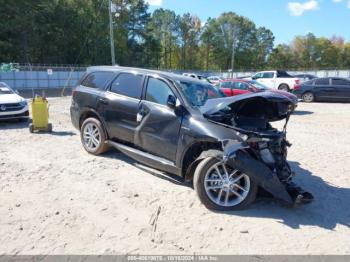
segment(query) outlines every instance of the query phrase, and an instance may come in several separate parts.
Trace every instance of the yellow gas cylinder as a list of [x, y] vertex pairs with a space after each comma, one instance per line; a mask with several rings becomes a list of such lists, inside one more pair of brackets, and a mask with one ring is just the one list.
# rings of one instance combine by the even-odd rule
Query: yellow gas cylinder
[[49, 105], [47, 99], [46, 99], [42, 97], [38, 96], [33, 99], [31, 104], [32, 112], [32, 122], [29, 126], [29, 130], [32, 134], [35, 131], [45, 131], [52, 132], [52, 125], [49, 121]]

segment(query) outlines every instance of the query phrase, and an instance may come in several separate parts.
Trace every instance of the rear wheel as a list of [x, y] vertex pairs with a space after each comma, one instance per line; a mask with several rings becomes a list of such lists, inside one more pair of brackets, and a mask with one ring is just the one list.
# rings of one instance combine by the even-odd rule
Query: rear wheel
[[103, 153], [107, 151], [109, 147], [108, 146], [105, 142], [106, 142], [106, 136], [103, 128], [101, 123], [98, 119], [94, 118], [87, 118], [83, 123], [81, 127], [81, 140], [85, 150], [89, 153], [96, 155], [102, 154]]
[[241, 172], [234, 168], [227, 165], [222, 161], [214, 157], [210, 157], [203, 160], [196, 169], [194, 176], [194, 187], [201, 202], [209, 209], [223, 211], [228, 211], [239, 210], [245, 208], [255, 200], [257, 192], [257, 186], [248, 175]]
[[309, 92], [307, 92], [302, 95], [302, 100], [305, 102], [310, 103], [314, 101], [314, 97], [313, 93]]
[[290, 91], [289, 86], [286, 84], [282, 84], [277, 88], [280, 90], [288, 92]]

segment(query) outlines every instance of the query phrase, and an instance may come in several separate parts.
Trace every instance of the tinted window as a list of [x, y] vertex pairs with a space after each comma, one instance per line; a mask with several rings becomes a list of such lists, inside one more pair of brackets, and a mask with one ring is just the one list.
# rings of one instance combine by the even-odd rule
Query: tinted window
[[315, 85], [329, 85], [329, 79], [327, 78], [319, 78], [321, 79], [316, 79], [315, 81]]
[[150, 77], [147, 85], [146, 100], [149, 101], [160, 104], [165, 105], [167, 105], [167, 103], [169, 95], [174, 95], [170, 88], [164, 81]]
[[309, 80], [311, 81], [304, 82], [303, 85], [314, 85], [315, 80]]
[[270, 72], [271, 73], [263, 73], [263, 77], [261, 78], [273, 78], [274, 77], [274, 73]]
[[332, 79], [332, 84], [335, 85], [349, 85], [350, 83], [350, 82], [345, 80], [346, 79]]
[[137, 75], [129, 73], [121, 73], [113, 83], [112, 82], [111, 88], [111, 92], [112, 92], [130, 97], [140, 99], [142, 91], [142, 84], [143, 76], [141, 75]]
[[114, 75], [114, 73], [110, 72], [95, 72], [90, 74], [82, 81], [81, 85], [92, 88], [97, 88], [101, 89], [105, 87], [107, 83], [111, 80]]
[[221, 88], [230, 88], [234, 86], [234, 83], [230, 82], [222, 82], [221, 84]]
[[234, 88], [242, 90], [247, 90], [249, 86], [248, 84], [241, 82], [236, 82]]
[[264, 77], [263, 76], [263, 74], [261, 73], [259, 73], [255, 75], [254, 78], [257, 79]]

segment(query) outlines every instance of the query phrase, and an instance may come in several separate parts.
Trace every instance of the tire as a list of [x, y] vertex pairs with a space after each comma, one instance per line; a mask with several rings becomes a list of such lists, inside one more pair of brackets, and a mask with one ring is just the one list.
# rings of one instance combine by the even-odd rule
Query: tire
[[[209, 157], [200, 162], [195, 171], [193, 185], [194, 183], [194, 188], [200, 200], [205, 207], [211, 210], [224, 211], [231, 211], [242, 210], [251, 204], [255, 199], [257, 194], [258, 188], [254, 181], [249, 176], [238, 171], [231, 167], [224, 165], [229, 175], [234, 174], [230, 179], [237, 179], [241, 176], [242, 177], [237, 183], [229, 184], [227, 180], [222, 186], [219, 181], [222, 181], [217, 174], [215, 167], [219, 167], [219, 172], [224, 171], [222, 162], [217, 158], [213, 157]], [[243, 197], [240, 198], [232, 192], [234, 191]], [[246, 191], [236, 188], [238, 186]], [[226, 201], [227, 197], [229, 201]], [[215, 189], [208, 189], [213, 188]]]
[[309, 92], [307, 92], [302, 95], [302, 100], [307, 103], [309, 103], [314, 102], [315, 98], [313, 93]]
[[98, 119], [94, 118], [87, 118], [83, 123], [80, 131], [81, 141], [85, 150], [89, 153], [95, 155], [99, 155], [105, 152], [109, 149], [108, 145], [104, 142], [106, 142], [106, 137], [104, 129], [101, 123]]
[[288, 85], [286, 84], [281, 84], [278, 88], [278, 90], [289, 92], [290, 90]]
[[53, 127], [51, 123], [49, 123], [48, 126], [48, 132], [51, 133], [52, 133], [53, 129]]
[[29, 132], [32, 133], [34, 132], [34, 127], [32, 123], [30, 123], [29, 126]]

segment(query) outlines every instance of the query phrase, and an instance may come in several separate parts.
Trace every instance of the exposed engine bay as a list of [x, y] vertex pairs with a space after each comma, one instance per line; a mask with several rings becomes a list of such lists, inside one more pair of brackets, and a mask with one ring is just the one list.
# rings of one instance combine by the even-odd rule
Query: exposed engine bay
[[[239, 141], [231, 140], [222, 141], [225, 161], [248, 175], [264, 189], [274, 196], [290, 204], [303, 204], [311, 202], [313, 198], [312, 194], [304, 191], [295, 185], [292, 181], [294, 174], [287, 160], [287, 150], [291, 145], [286, 138], [286, 130], [289, 119], [296, 106], [289, 99], [285, 98], [270, 96], [266, 97], [254, 96], [250, 98], [239, 100], [227, 105], [221, 105], [220, 109], [213, 110], [204, 114], [209, 120], [226, 126], [233, 129]], [[285, 124], [282, 131], [272, 127], [271, 122], [285, 119]]]

